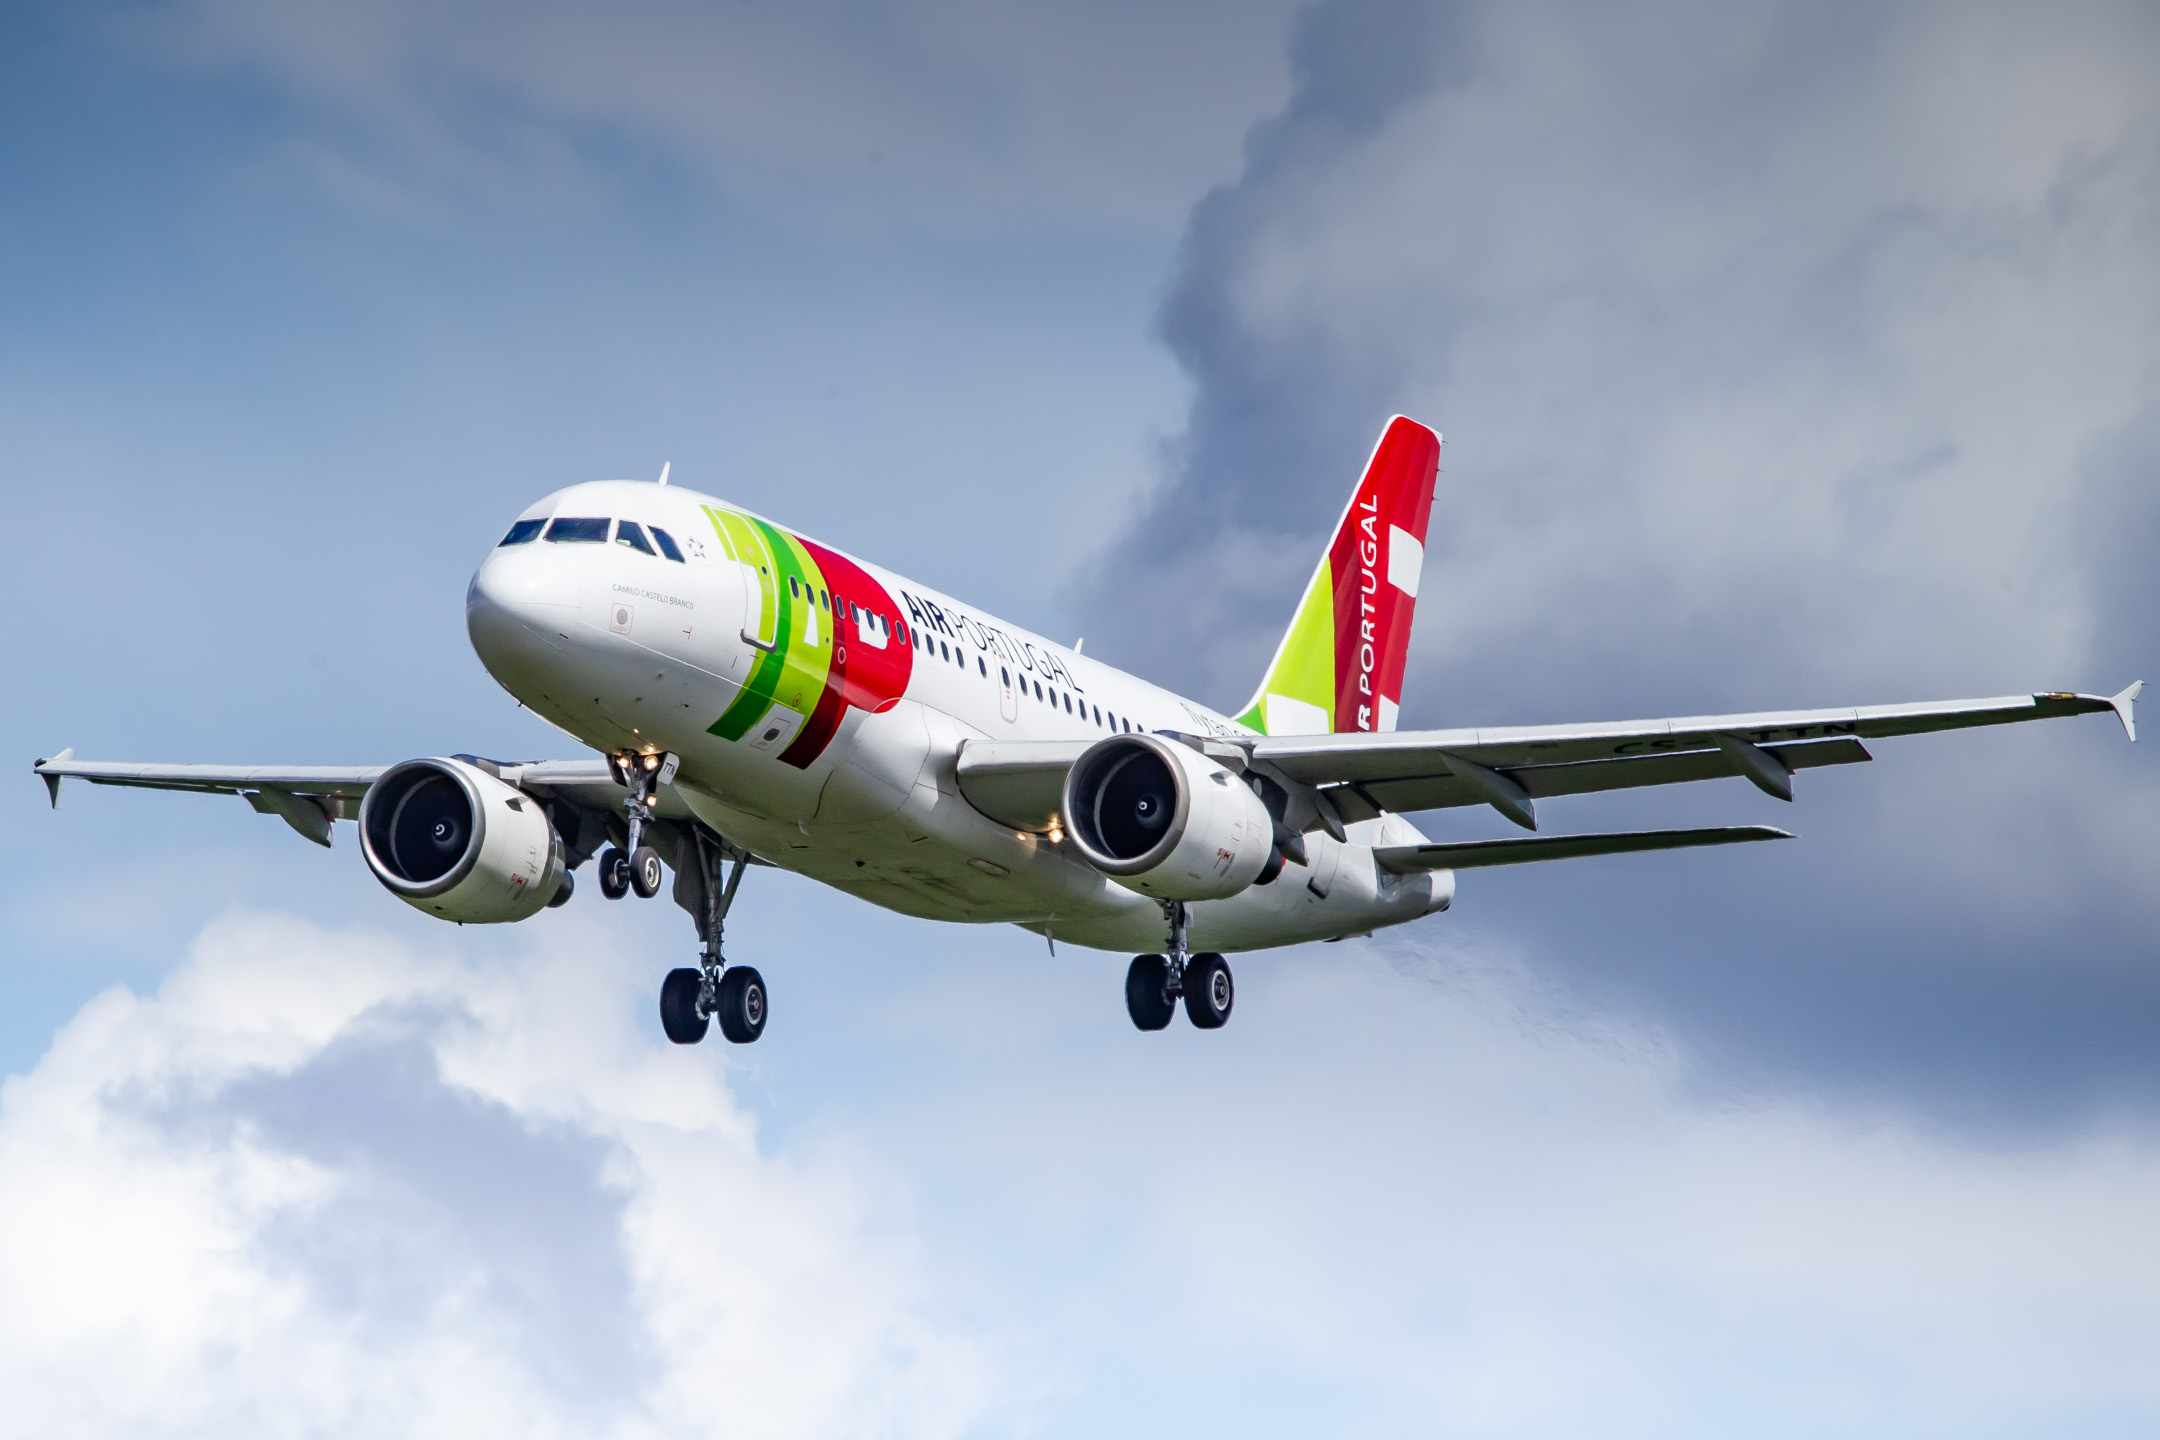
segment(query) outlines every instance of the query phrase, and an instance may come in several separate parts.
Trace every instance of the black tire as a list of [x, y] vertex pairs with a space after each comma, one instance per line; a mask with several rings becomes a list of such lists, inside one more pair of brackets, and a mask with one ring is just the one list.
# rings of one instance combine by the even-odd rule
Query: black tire
[[666, 1037], [678, 1045], [696, 1044], [707, 1034], [709, 1019], [697, 1009], [702, 982], [702, 971], [691, 968], [677, 968], [667, 975], [660, 992], [660, 1013]]
[[658, 893], [665, 877], [665, 870], [659, 851], [648, 845], [640, 845], [628, 858], [628, 883], [640, 898], [650, 898]]
[[1188, 962], [1184, 977], [1184, 1000], [1189, 1019], [1196, 1028], [1211, 1030], [1222, 1026], [1230, 1016], [1234, 1001], [1234, 985], [1229, 967], [1221, 954], [1208, 952], [1195, 955]]
[[1136, 1027], [1143, 1031], [1157, 1031], [1166, 1027], [1175, 1013], [1175, 1002], [1167, 993], [1169, 970], [1168, 963], [1162, 955], [1137, 955], [1129, 966], [1126, 982], [1126, 997], [1129, 1014]]
[[560, 908], [570, 900], [575, 887], [573, 874], [565, 873], [562, 877], [559, 888], [546, 904], [546, 908]]
[[765, 1027], [768, 1013], [767, 995], [761, 976], [754, 967], [736, 966], [724, 971], [720, 979], [717, 1014], [724, 1037], [732, 1043], [747, 1044], [757, 1040]]
[[602, 851], [598, 859], [599, 884], [603, 895], [610, 900], [620, 899], [629, 891], [629, 863], [623, 851], [611, 845]]

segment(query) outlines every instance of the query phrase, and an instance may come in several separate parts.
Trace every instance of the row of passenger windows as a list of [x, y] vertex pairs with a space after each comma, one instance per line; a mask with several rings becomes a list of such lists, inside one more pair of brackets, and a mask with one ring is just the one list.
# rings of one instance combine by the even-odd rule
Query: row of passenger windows
[[[1000, 683], [1009, 687], [1017, 684], [1017, 693], [1023, 698], [1030, 696], [1055, 710], [1061, 706], [1066, 713], [1112, 731], [1131, 732], [1136, 728], [1128, 718], [1122, 724], [1114, 712], [1105, 713], [1101, 708], [1052, 687], [1047, 690], [1040, 681], [1022, 677], [1016, 682], [1008, 667], [1000, 666]], [[927, 655], [954, 663], [964, 670], [968, 667], [966, 655], [944, 641], [925, 636], [917, 630], [912, 637], [916, 647]], [[987, 663], [979, 654], [975, 661], [979, 676], [987, 679]]]
[[820, 588], [814, 588], [797, 576], [790, 575], [787, 581], [792, 597], [849, 619], [865, 630], [891, 635], [897, 631], [904, 639], [906, 635], [904, 622], [898, 622], [843, 597]]
[[677, 563], [684, 563], [684, 555], [675, 540], [658, 526], [643, 526], [631, 520], [612, 521], [603, 517], [557, 517], [552, 520], [526, 519], [515, 522], [498, 547], [525, 544], [541, 538], [553, 543], [607, 543], [612, 525], [615, 542], [651, 556], [657, 554]]

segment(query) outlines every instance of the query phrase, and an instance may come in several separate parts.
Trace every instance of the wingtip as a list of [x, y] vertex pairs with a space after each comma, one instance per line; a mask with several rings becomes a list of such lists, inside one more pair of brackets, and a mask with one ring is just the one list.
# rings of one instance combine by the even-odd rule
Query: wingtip
[[2134, 705], [2144, 686], [2142, 679], [2133, 682], [2115, 696], [2109, 697], [2108, 703], [2121, 720], [2127, 736], [2133, 744], [2136, 740]]
[[53, 756], [39, 759], [34, 764], [33, 769], [45, 783], [48, 789], [51, 809], [57, 808], [63, 776], [46, 772], [44, 767], [49, 764], [65, 762], [73, 757], [75, 753], [73, 747], [69, 747]]

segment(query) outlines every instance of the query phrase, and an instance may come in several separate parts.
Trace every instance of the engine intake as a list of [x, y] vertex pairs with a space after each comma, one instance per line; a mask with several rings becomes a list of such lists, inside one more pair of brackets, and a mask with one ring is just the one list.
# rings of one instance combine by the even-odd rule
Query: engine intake
[[1068, 771], [1062, 800], [1066, 827], [1080, 853], [1092, 865], [1124, 886], [1155, 898], [1191, 901], [1227, 898], [1256, 882], [1273, 853], [1272, 822], [1263, 802], [1239, 778], [1191, 748], [1152, 734], [1119, 734], [1091, 745]]
[[497, 923], [527, 919], [554, 898], [567, 876], [563, 844], [538, 802], [477, 767], [454, 759], [417, 759], [392, 767], [371, 786], [359, 813], [362, 849], [369, 868], [390, 892], [428, 914], [462, 923]]

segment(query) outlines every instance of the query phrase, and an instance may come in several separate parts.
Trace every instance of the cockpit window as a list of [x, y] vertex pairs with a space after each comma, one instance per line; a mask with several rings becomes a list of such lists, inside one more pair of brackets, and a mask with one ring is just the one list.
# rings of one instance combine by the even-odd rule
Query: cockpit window
[[671, 561], [684, 564], [684, 557], [673, 538], [664, 530], [656, 526], [651, 526], [650, 532], [653, 539], [657, 544], [662, 554]]
[[557, 517], [550, 523], [546, 532], [546, 540], [555, 543], [604, 543], [608, 538], [611, 521], [606, 518], [587, 518]]
[[547, 524], [546, 520], [537, 518], [518, 520], [499, 543], [499, 547], [517, 545], [528, 543], [536, 539]]
[[641, 527], [636, 522], [621, 520], [616, 523], [616, 540], [618, 544], [626, 545], [650, 556], [654, 554], [653, 548], [647, 540]]

